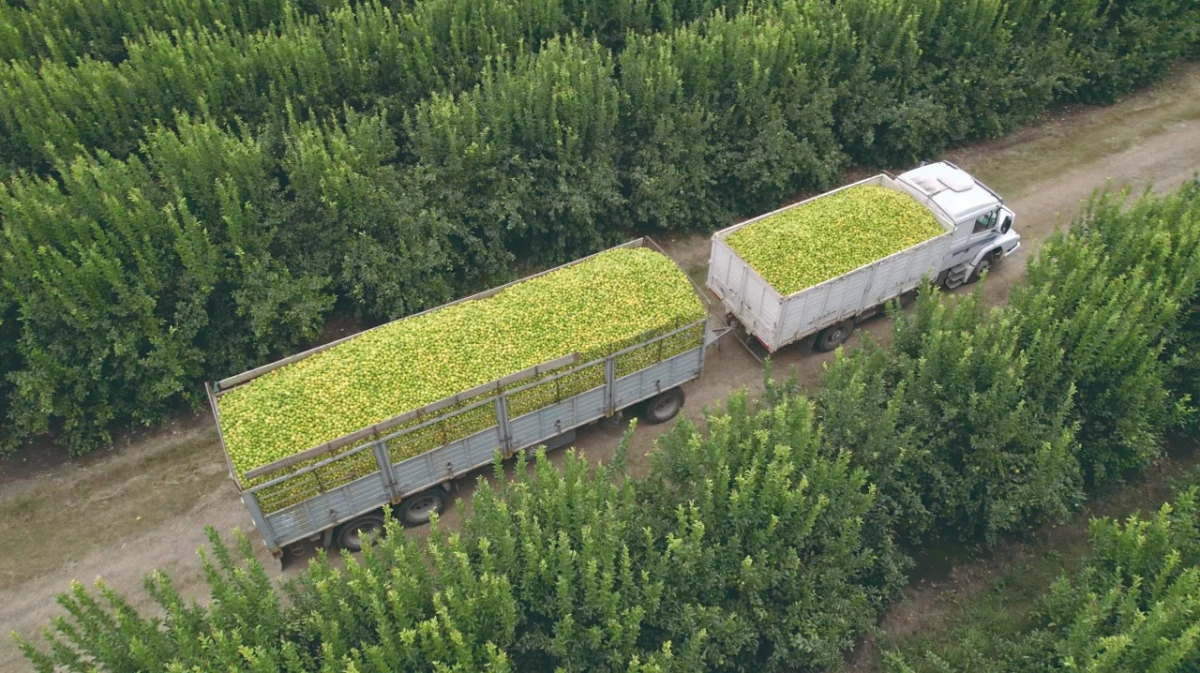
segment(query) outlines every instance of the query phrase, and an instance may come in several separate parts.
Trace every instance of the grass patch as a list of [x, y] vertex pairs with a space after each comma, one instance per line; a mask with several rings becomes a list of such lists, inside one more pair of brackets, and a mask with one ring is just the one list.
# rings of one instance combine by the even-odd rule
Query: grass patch
[[883, 651], [892, 650], [900, 654], [914, 673], [945, 673], [942, 662], [953, 662], [957, 671], [967, 662], [997, 658], [997, 645], [1015, 637], [1032, 626], [1032, 614], [1040, 599], [1060, 575], [1074, 569], [1087, 551], [1087, 545], [1080, 544], [1044, 553], [1012, 567], [988, 584], [982, 593], [962, 597], [947, 593], [938, 598], [949, 609], [935, 620], [902, 637], [884, 639], [881, 644]]

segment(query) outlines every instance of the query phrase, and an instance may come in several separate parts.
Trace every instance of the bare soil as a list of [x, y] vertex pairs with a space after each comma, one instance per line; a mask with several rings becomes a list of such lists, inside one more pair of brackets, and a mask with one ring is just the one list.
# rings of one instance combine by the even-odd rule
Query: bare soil
[[[13, 631], [29, 638], [61, 611], [52, 599], [74, 579], [89, 583], [101, 576], [111, 586], [128, 594], [136, 607], [150, 606], [140, 587], [142, 578], [153, 569], [168, 571], [184, 594], [202, 598], [205, 587], [196, 550], [205, 543], [203, 526], [210, 524], [225, 533], [236, 527], [252, 532], [251, 523], [229, 478], [211, 420], [202, 415], [185, 418], [90, 460], [72, 461], [26, 455], [0, 465], [0, 632]], [[1077, 214], [1083, 201], [1098, 186], [1173, 188], [1200, 170], [1200, 64], [1181, 66], [1171, 78], [1110, 107], [1066, 109], [1003, 139], [961, 148], [946, 155], [1003, 194], [1018, 216], [1016, 224], [1023, 241], [1021, 249], [991, 273], [983, 292], [987, 302], [1002, 303], [1040, 241]], [[753, 395], [761, 390], [762, 367], [736, 340], [725, 339], [710, 352], [702, 378], [686, 386], [686, 416], [700, 420], [703, 408], [719, 405], [734, 388], [747, 387]], [[885, 626], [899, 630], [914, 628], [932, 613], [928, 606], [946, 591], [967, 591], [978, 583], [976, 565], [965, 565], [936, 588], [925, 585], [912, 588], [908, 604], [890, 614]], [[813, 354], [809, 343], [800, 343], [780, 351], [774, 358], [777, 373], [794, 366], [803, 385], [814, 385], [831, 354]], [[707, 265], [708, 238], [688, 235], [659, 241], [691, 276], [702, 283]], [[581, 431], [575, 447], [594, 461], [610, 459], [626, 424], [606, 421]], [[634, 473], [645, 470], [646, 456], [664, 425], [638, 427], [629, 452], [629, 466]], [[0, 637], [0, 671], [25, 671], [29, 667], [12, 643]], [[469, 475], [454, 486], [463, 503], [450, 507], [443, 517], [452, 526], [469, 502], [476, 475]], [[277, 575], [292, 574], [305, 564], [294, 561], [282, 572], [259, 544], [259, 555]], [[875, 318], [862, 326], [876, 337], [886, 339], [888, 320]], [[297, 549], [296, 560], [312, 557], [313, 548]]]

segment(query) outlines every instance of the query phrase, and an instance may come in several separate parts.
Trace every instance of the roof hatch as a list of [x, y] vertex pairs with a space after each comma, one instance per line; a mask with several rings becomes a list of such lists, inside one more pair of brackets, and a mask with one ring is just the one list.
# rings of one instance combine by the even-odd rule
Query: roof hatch
[[909, 176], [909, 180], [923, 191], [927, 195], [932, 196], [948, 189], [959, 193], [968, 191], [974, 187], [975, 181], [970, 175], [958, 169], [941, 170], [937, 175], [927, 174]]
[[956, 192], [964, 192], [973, 188], [975, 184], [974, 179], [962, 170], [952, 169], [939, 177], [939, 180], [949, 188]]

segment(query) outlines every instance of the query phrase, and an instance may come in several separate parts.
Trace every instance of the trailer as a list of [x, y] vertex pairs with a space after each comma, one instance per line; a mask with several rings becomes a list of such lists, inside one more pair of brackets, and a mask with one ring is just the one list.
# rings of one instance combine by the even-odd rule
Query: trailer
[[[707, 317], [585, 363], [576, 353], [552, 360], [452, 396], [247, 472], [246, 481], [277, 475], [263, 483], [248, 486], [240, 479], [221, 434], [228, 468], [254, 524], [271, 553], [282, 561], [286, 547], [306, 539], [358, 551], [364, 536], [379, 535], [385, 523], [381, 507], [395, 505], [399, 519], [408, 524], [420, 524], [442, 509], [450, 481], [491, 463], [497, 452], [506, 458], [533, 446], [560, 447], [574, 440], [576, 428], [613, 416], [636, 405], [651, 423], [665, 422], [677, 414], [685, 400], [680, 386], [702, 375], [706, 347], [723, 331], [709, 329]], [[496, 424], [409, 458], [392, 459], [409, 440], [442, 423], [484, 407], [494, 409]], [[581, 393], [560, 397], [553, 403], [522, 415], [510, 412], [509, 398], [531, 387], [548, 385], [588, 368], [603, 369], [603, 383]], [[220, 433], [220, 397], [260, 376], [357, 337], [360, 333], [205, 386]], [[280, 508], [264, 507], [264, 494], [293, 486], [313, 496]], [[703, 335], [693, 349], [662, 358], [662, 342], [690, 330]], [[647, 367], [631, 372], [620, 370], [619, 357], [640, 349], [652, 354], [657, 347], [660, 357]], [[491, 296], [515, 284], [555, 270], [550, 270], [431, 310]], [[646, 246], [662, 251], [650, 238], [639, 238], [617, 248]], [[695, 282], [691, 283], [704, 304], [709, 302]]]
[[[857, 323], [882, 311], [889, 301], [915, 290], [924, 277], [950, 288], [976, 280], [987, 270], [1018, 249], [1021, 237], [1011, 228], [1015, 215], [996, 193], [952, 163], [944, 161], [915, 168], [898, 176], [882, 173], [721, 230], [712, 236], [707, 286], [722, 301], [728, 324], [738, 324], [769, 353], [815, 334], [814, 350], [830, 351], [845, 341]], [[906, 193], [929, 210], [944, 231], [937, 236], [833, 278], [785, 296], [773, 287], [726, 242], [730, 234], [742, 228], [844, 190], [863, 185], [874, 185]]]

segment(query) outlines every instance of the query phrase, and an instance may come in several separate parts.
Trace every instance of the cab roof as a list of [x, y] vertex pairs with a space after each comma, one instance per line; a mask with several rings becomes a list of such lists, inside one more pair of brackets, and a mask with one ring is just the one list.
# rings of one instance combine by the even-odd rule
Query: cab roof
[[1001, 204], [1002, 200], [994, 192], [963, 170], [948, 162], [937, 162], [908, 171], [898, 176], [897, 181], [921, 200], [920, 196], [926, 197], [935, 204], [956, 222], [961, 222], [969, 218], [975, 217]]

